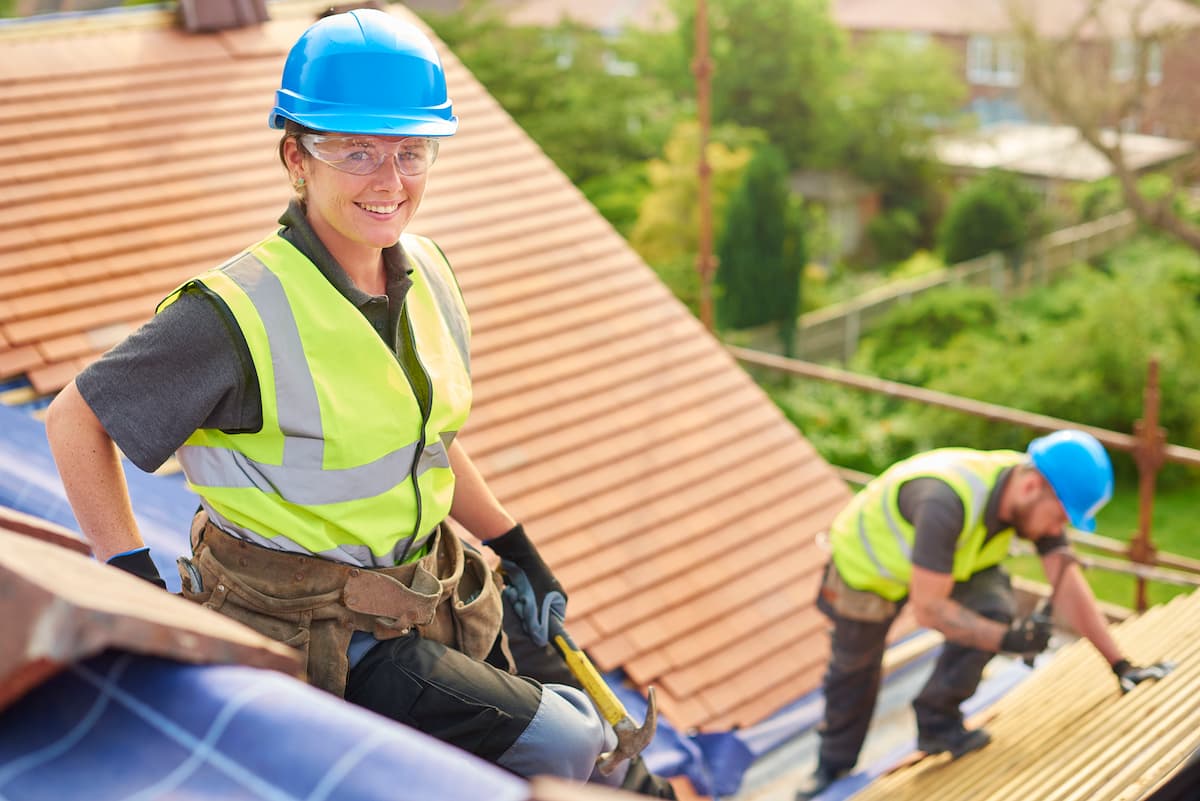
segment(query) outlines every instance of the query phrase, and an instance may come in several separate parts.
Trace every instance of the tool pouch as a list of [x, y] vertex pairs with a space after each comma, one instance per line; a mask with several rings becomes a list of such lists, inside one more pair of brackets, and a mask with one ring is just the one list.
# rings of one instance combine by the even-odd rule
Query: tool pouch
[[498, 635], [503, 636], [501, 625], [503, 612], [500, 578], [487, 564], [480, 553], [472, 549], [464, 548], [459, 538], [447, 531], [440, 539], [437, 551], [437, 572], [442, 587], [439, 604], [431, 622], [417, 627], [421, 636], [449, 645], [475, 659], [483, 660], [491, 651]]
[[481, 558], [467, 572], [460, 540], [444, 527], [436, 534], [429, 554], [414, 562], [392, 568], [367, 569], [305, 555], [272, 550], [232, 537], [211, 524], [203, 511], [197, 515], [192, 528], [193, 560], [180, 566], [183, 596], [240, 622], [266, 636], [294, 647], [304, 659], [304, 678], [313, 685], [342, 696], [348, 671], [347, 649], [353, 631], [365, 631], [382, 640], [399, 637], [416, 628], [421, 635], [479, 659], [485, 657], [501, 632], [502, 605], [496, 581]]
[[855, 589], [847, 585], [831, 560], [826, 566], [820, 593], [822, 599], [839, 617], [862, 622], [881, 622], [890, 621], [897, 614], [898, 604], [872, 592]]

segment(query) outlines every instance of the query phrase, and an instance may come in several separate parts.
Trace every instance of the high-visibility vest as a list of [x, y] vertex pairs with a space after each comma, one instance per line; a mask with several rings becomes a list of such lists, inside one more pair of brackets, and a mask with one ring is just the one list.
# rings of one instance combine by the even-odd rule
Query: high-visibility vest
[[176, 453], [191, 488], [200, 496], [212, 522], [227, 532], [268, 548], [309, 554], [366, 567], [390, 566], [420, 558], [436, 526], [449, 514], [455, 480], [448, 461], [449, 444], [466, 419], [471, 403], [468, 316], [456, 280], [440, 249], [427, 239], [404, 234], [400, 242], [414, 270], [400, 325], [410, 330], [416, 358], [393, 354], [365, 317], [291, 244], [276, 233], [226, 263], [184, 284], [161, 303], [159, 311], [190, 287], [213, 294], [227, 306], [245, 339], [256, 370], [262, 399], [262, 429], [252, 433], [227, 433], [214, 429], [197, 430]]
[[845, 582], [855, 589], [870, 591], [890, 600], [898, 600], [906, 595], [911, 574], [915, 527], [900, 514], [898, 499], [901, 484], [916, 478], [931, 477], [945, 481], [961, 499], [965, 513], [962, 529], [958, 535], [952, 570], [955, 582], [964, 581], [977, 572], [997, 564], [1006, 556], [1014, 532], [1010, 527], [987, 539], [985, 516], [988, 500], [1001, 472], [1024, 461], [1026, 455], [1015, 451], [983, 451], [955, 448], [945, 448], [922, 453], [894, 465], [870, 482], [835, 519], [830, 530], [833, 561]]

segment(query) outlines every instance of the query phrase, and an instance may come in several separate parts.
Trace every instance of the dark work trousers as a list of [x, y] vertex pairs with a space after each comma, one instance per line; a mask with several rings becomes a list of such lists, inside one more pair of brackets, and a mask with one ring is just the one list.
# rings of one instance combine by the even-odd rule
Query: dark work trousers
[[[345, 698], [495, 763], [516, 743], [538, 711], [542, 698], [541, 684], [552, 683], [581, 688], [552, 647], [537, 648], [523, 631], [506, 598], [503, 621], [519, 676], [508, 674], [498, 644], [485, 663], [414, 634], [379, 643], [349, 673]], [[669, 783], [649, 773], [639, 757], [631, 766], [622, 789], [662, 798], [675, 798]], [[567, 749], [579, 747], [566, 742], [560, 746]]]
[[[823, 597], [818, 596], [817, 606], [832, 622], [830, 659], [824, 679], [825, 715], [821, 728], [820, 765], [831, 771], [850, 771], [856, 762], [869, 727], [879, 692], [886, 638], [895, 617], [879, 622], [865, 622], [847, 619], [838, 615]], [[930, 677], [914, 702], [919, 732], [931, 734], [960, 726], [962, 721], [960, 704], [975, 692], [985, 666], [994, 653], [946, 642]], [[1010, 579], [998, 566], [986, 569], [955, 585], [951, 597], [964, 606], [988, 618], [1006, 623], [1011, 621], [1016, 610]]]

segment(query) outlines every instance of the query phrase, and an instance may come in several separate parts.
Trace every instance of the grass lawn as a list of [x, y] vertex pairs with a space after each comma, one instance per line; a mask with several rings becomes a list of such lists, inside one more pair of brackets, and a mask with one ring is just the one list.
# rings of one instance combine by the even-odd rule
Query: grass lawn
[[[1154, 545], [1159, 551], [1199, 559], [1200, 555], [1200, 487], [1182, 486], [1158, 491], [1154, 500], [1152, 535]], [[1097, 534], [1127, 541], [1136, 533], [1138, 524], [1138, 501], [1136, 487], [1118, 487], [1113, 499], [1097, 517]], [[1097, 597], [1101, 600], [1129, 607], [1135, 606], [1135, 577], [1106, 570], [1090, 569], [1084, 572]], [[1030, 556], [1010, 557], [1006, 564], [1011, 572], [1043, 583], [1047, 582], [1037, 558]], [[1149, 604], [1161, 603], [1178, 594], [1190, 591], [1189, 587], [1149, 581], [1147, 589]], [[1088, 553], [1088, 549], [1076, 546], [1079, 553]]]

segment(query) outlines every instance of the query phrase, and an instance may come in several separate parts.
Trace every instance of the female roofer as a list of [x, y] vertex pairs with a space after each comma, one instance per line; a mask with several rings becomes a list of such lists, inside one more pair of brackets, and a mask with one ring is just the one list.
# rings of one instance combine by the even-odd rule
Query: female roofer
[[[296, 194], [274, 234], [172, 292], [151, 321], [83, 372], [53, 401], [46, 430], [74, 512], [98, 559], [162, 585], [137, 529], [114, 443], [140, 468], [153, 471], [174, 452], [203, 505], [192, 528], [193, 557], [181, 565], [184, 594], [303, 651], [309, 682], [526, 776], [546, 773], [584, 781], [614, 739], [582, 691], [514, 675], [503, 629], [500, 584], [476, 551], [464, 547], [443, 521], [450, 517], [496, 551], [519, 592], [507, 608], [521, 625], [508, 628], [545, 650], [547, 614], [565, 611], [565, 594], [515, 520], [494, 497], [456, 436], [471, 404], [468, 316], [451, 267], [434, 242], [404, 232], [420, 204], [441, 140], [457, 130], [438, 53], [420, 30], [380, 10], [358, 10], [324, 17], [306, 30], [288, 54], [269, 125], [284, 130], [278, 151]], [[639, 764], [626, 780], [666, 794]]]

